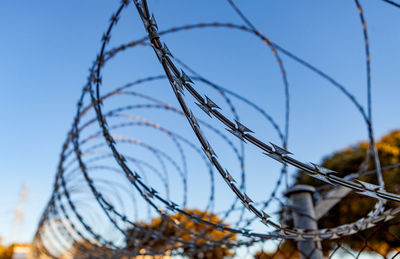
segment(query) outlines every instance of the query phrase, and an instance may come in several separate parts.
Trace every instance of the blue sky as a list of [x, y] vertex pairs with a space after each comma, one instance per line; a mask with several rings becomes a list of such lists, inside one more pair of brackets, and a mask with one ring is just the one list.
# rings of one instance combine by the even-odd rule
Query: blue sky
[[[89, 66], [100, 48], [100, 39], [108, 23], [109, 18], [119, 5], [119, 1], [93, 0], [50, 1], [4, 0], [0, 3], [0, 98], [1, 102], [0, 117], [2, 121], [0, 131], [0, 236], [18, 236], [21, 241], [30, 241], [41, 212], [50, 195], [61, 146], [71, 125], [78, 97], [87, 76]], [[260, 30], [272, 40], [323, 70], [346, 86], [362, 104], [366, 104], [365, 58], [361, 24], [354, 1], [285, 0], [253, 1], [237, 0], [238, 4]], [[212, 29], [169, 35], [164, 38], [172, 52], [184, 60], [202, 74], [225, 87], [240, 93], [260, 104], [283, 125], [283, 92], [278, 70], [270, 52], [258, 39], [242, 32]], [[357, 111], [343, 95], [327, 82], [287, 58], [283, 57], [289, 80], [292, 101], [291, 125], [289, 145], [298, 158], [308, 161], [320, 161], [322, 157], [347, 145], [366, 139], [366, 129]], [[400, 11], [379, 0], [363, 0], [363, 5], [368, 26], [371, 47], [374, 127], [378, 137], [393, 129], [399, 128], [400, 64], [400, 35], [398, 31], [400, 23]], [[176, 25], [216, 21], [242, 23], [225, 1], [149, 0], [156, 17], [161, 31]], [[114, 61], [106, 71], [114, 87], [147, 75], [162, 74], [161, 69], [149, 51], [141, 47]], [[112, 46], [142, 37], [144, 30], [134, 8], [130, 6], [113, 34]], [[26, 204], [24, 229], [19, 233], [12, 233], [13, 210], [17, 204], [19, 192], [24, 182], [30, 190]], [[264, 130], [251, 113], [242, 114], [258, 132]], [[268, 127], [266, 135], [273, 131]]]

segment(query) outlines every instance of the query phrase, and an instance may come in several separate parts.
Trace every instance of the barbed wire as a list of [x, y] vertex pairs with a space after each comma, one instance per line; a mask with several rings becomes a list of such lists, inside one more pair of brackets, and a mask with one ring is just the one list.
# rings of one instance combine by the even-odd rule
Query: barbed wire
[[[53, 258], [58, 258], [65, 253], [72, 253], [71, 249], [76, 249], [84, 254], [91, 254], [96, 258], [111, 258], [134, 257], [140, 255], [184, 255], [202, 253], [218, 248], [239, 249], [272, 240], [311, 240], [316, 241], [337, 239], [356, 234], [361, 235], [366, 230], [393, 219], [400, 211], [400, 207], [385, 208], [387, 201], [400, 202], [400, 195], [385, 190], [383, 172], [399, 165], [381, 167], [373, 131], [372, 114], [371, 75], [369, 40], [363, 10], [358, 0], [354, 0], [361, 20], [365, 43], [367, 80], [367, 108], [363, 107], [347, 89], [326, 73], [272, 41], [261, 33], [232, 0], [226, 0], [246, 25], [238, 25], [231, 23], [199, 23], [159, 31], [155, 15], [151, 13], [146, 0], [133, 2], [144, 26], [147, 36], [107, 51], [112, 32], [123, 12], [129, 6], [129, 1], [123, 0], [116, 12], [112, 16], [108, 27], [101, 39], [101, 48], [89, 72], [88, 79], [77, 104], [77, 110], [72, 127], [62, 148], [52, 195], [41, 217], [33, 243], [33, 252], [37, 258], [43, 255]], [[281, 54], [291, 59], [325, 79], [342, 92], [359, 111], [366, 124], [369, 140], [369, 147], [364, 161], [358, 172], [341, 177], [334, 171], [313, 163], [305, 163], [296, 158], [288, 149], [290, 106], [289, 83]], [[160, 37], [172, 33], [209, 27], [243, 31], [260, 39], [269, 47], [281, 74], [285, 97], [284, 125], [283, 130], [272, 116], [255, 103], [233, 91], [218, 85], [200, 74], [173, 54]], [[356, 221], [335, 227], [315, 230], [297, 228], [286, 223], [284, 216], [278, 224], [275, 217], [265, 211], [276, 201], [283, 210], [301, 213], [278, 198], [278, 191], [289, 189], [288, 170], [289, 166], [331, 186], [348, 188], [363, 196], [377, 199], [375, 209]], [[165, 74], [140, 79], [102, 95], [102, 74], [106, 63], [124, 51], [137, 46], [152, 47]], [[245, 146], [251, 146], [281, 165], [280, 174], [269, 197], [265, 201], [255, 202], [246, 192]], [[188, 178], [190, 174], [189, 165], [194, 161], [193, 156], [198, 157], [204, 169], [208, 172], [210, 188], [204, 211], [188, 210]], [[281, 141], [280, 145], [261, 140], [240, 118], [232, 98], [245, 104], [269, 122]], [[196, 140], [136, 114], [142, 111], [165, 113], [169, 117], [186, 119], [195, 136]], [[150, 83], [164, 84], [167, 79], [181, 108], [175, 107], [159, 99], [157, 95], [148, 95], [130, 88]], [[225, 144], [225, 152], [232, 152], [238, 164], [240, 176], [237, 180], [225, 167], [222, 159], [217, 155], [213, 144], [217, 138]], [[216, 200], [216, 182], [221, 178], [236, 196], [227, 209], [214, 212]], [[163, 144], [153, 144], [139, 138], [126, 136], [125, 130], [138, 127], [158, 132], [171, 144], [167, 147]], [[198, 91], [195, 82], [202, 83], [219, 94], [227, 108]], [[217, 126], [198, 118], [188, 104], [189, 97], [208, 116], [217, 120]], [[129, 104], [106, 109], [104, 103], [112, 103], [116, 97], [135, 98], [145, 103]], [[145, 207], [147, 211], [147, 219], [160, 218], [160, 223], [155, 229], [131, 213]], [[151, 162], [141, 159], [136, 152], [128, 152], [126, 146], [143, 149], [155, 159]], [[180, 181], [182, 202], [178, 204], [172, 197], [171, 189], [175, 191]], [[362, 181], [357, 178], [376, 173], [378, 185]], [[222, 125], [231, 134], [240, 140], [238, 145], [217, 128]], [[106, 180], [95, 175], [103, 170], [115, 176], [115, 181], [107, 174]], [[260, 223], [268, 228], [262, 232], [248, 229]], [[371, 157], [376, 168], [368, 171], [365, 165], [369, 163]], [[347, 249], [338, 243], [331, 253]], [[202, 229], [193, 229], [193, 223], [207, 226]], [[210, 230], [220, 233], [217, 239], [210, 235]], [[211, 143], [207, 137], [210, 133], [216, 138]], [[172, 148], [177, 150], [177, 156], [169, 155]], [[170, 167], [176, 177], [170, 177]], [[172, 227], [177, 232], [168, 233]]]

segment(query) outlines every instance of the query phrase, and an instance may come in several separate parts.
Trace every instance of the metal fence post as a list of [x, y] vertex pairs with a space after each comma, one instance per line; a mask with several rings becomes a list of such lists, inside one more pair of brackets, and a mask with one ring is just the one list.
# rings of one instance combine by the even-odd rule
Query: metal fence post
[[[295, 227], [302, 229], [314, 230], [318, 229], [317, 222], [316, 218], [313, 204], [312, 195], [315, 191], [314, 187], [306, 185], [296, 185], [287, 191], [285, 194], [289, 199], [291, 204], [293, 218]], [[303, 241], [298, 241], [297, 243], [301, 258], [306, 259], [321, 259], [323, 258], [321, 246], [320, 242], [311, 240], [307, 240]]]

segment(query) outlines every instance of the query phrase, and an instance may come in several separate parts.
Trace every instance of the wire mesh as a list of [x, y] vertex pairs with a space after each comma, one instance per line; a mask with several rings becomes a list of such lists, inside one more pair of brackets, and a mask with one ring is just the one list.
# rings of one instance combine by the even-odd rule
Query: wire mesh
[[[275, 43], [259, 31], [232, 0], [227, 1], [245, 25], [218, 22], [193, 24], [162, 30], [146, 0], [129, 2], [124, 0], [111, 18], [109, 25], [101, 39], [101, 49], [89, 71], [89, 75], [77, 105], [77, 112], [62, 149], [52, 195], [42, 215], [33, 243], [33, 258], [133, 258], [185, 256], [191, 258], [253, 257], [258, 258], [317, 258], [319, 253], [328, 258], [396, 258], [399, 252], [398, 219], [400, 196], [397, 191], [385, 186], [385, 176], [398, 170], [399, 163], [382, 164], [373, 130], [372, 111], [370, 53], [368, 33], [363, 9], [359, 1], [354, 1], [359, 14], [364, 40], [367, 88], [367, 103], [364, 107], [347, 88], [317, 67]], [[282, 56], [294, 61], [328, 81], [348, 98], [359, 112], [365, 123], [368, 134], [368, 141], [359, 161], [354, 163], [356, 170], [346, 172], [314, 163], [305, 163], [290, 152], [288, 147], [290, 104], [288, 77]], [[247, 33], [259, 39], [271, 51], [282, 80], [285, 102], [283, 127], [261, 106], [245, 97], [204, 77], [174, 54], [161, 39], [184, 31], [220, 28]], [[105, 93], [103, 78], [106, 65], [112, 59], [138, 46], [154, 50], [153, 57], [162, 68], [162, 75], [141, 78]], [[307, 183], [316, 185], [318, 191], [314, 200], [315, 209], [324, 201], [335, 200], [330, 211], [318, 216], [306, 215], [283, 195], [290, 187], [287, 168], [295, 168]], [[266, 199], [258, 200], [251, 196], [252, 190], [246, 187], [252, 163], [264, 159], [280, 164], [274, 187]], [[111, 34], [125, 10], [129, 8], [136, 10], [148, 36], [110, 49]], [[274, 144], [253, 132], [245, 122], [252, 116], [258, 116], [274, 129], [280, 144]], [[296, 214], [318, 223], [316, 229], [305, 229], [295, 225]], [[166, 102], [163, 92], [152, 85], [171, 85], [174, 98]], [[353, 206], [365, 205], [365, 210], [359, 215], [347, 216]], [[208, 178], [199, 184], [192, 181], [192, 174], [201, 173]], [[343, 218], [338, 225], [331, 225], [332, 212]], [[315, 248], [305, 253], [299, 246], [312, 243]], [[347, 190], [343, 196], [331, 196], [338, 190]], [[255, 151], [261, 156], [260, 160], [256, 159]], [[397, 7], [395, 2], [383, 1]], [[201, 192], [201, 199], [195, 195]]]

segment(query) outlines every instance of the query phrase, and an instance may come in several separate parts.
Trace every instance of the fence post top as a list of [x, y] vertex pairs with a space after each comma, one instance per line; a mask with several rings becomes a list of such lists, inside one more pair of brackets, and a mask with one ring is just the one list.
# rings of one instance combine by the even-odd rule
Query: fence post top
[[300, 184], [298, 185], [296, 185], [288, 189], [284, 194], [286, 197], [290, 197], [292, 194], [306, 192], [313, 194], [316, 190], [313, 186]]

